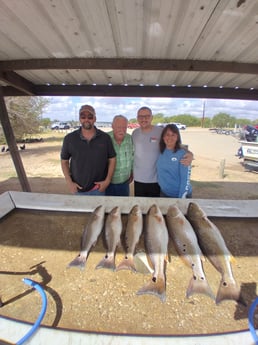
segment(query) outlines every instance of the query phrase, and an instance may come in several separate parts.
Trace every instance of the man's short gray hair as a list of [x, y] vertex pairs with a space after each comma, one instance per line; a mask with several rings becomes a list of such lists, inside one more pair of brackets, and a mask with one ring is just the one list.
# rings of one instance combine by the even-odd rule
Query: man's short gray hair
[[127, 124], [128, 123], [128, 119], [123, 115], [115, 115], [112, 122], [113, 123], [118, 119], [122, 119], [126, 120]]

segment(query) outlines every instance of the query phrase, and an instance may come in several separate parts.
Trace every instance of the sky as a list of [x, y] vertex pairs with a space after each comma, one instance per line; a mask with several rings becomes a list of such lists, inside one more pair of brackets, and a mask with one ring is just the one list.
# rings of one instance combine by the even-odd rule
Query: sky
[[248, 119], [252, 121], [258, 120], [258, 101], [235, 100], [215, 99], [204, 99], [176, 98], [161, 98], [109, 97], [81, 97], [59, 96], [50, 98], [51, 102], [45, 110], [43, 114], [43, 118], [50, 118], [51, 121], [55, 120], [60, 121], [78, 121], [80, 107], [84, 104], [91, 104], [95, 109], [98, 122], [104, 121], [111, 122], [114, 116], [120, 114], [125, 115], [129, 120], [135, 118], [138, 109], [142, 106], [147, 106], [151, 108], [154, 115], [161, 112], [165, 117], [183, 114], [189, 114], [193, 116], [201, 118], [203, 115], [204, 103], [205, 105], [205, 117], [212, 117], [221, 112], [226, 113], [234, 117]]

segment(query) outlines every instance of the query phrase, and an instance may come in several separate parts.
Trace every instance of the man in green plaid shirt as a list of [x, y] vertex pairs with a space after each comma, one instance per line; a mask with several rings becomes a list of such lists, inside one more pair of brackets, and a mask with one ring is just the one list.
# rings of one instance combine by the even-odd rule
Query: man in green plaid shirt
[[112, 131], [108, 133], [111, 137], [114, 148], [116, 152], [116, 165], [114, 173], [111, 182], [104, 193], [109, 196], [129, 196], [130, 193], [129, 186], [133, 179], [133, 145], [131, 135], [127, 134], [127, 129], [128, 121], [126, 117], [122, 115], [117, 115], [113, 118], [112, 127]]

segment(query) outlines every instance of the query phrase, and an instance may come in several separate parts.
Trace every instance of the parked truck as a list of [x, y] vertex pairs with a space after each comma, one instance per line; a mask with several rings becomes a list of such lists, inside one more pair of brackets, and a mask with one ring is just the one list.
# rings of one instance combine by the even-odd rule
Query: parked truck
[[243, 159], [243, 164], [246, 170], [257, 171], [258, 171], [258, 129], [257, 129], [253, 126], [245, 126], [244, 128], [242, 140], [239, 141], [241, 145], [238, 151], [237, 156], [242, 159]]

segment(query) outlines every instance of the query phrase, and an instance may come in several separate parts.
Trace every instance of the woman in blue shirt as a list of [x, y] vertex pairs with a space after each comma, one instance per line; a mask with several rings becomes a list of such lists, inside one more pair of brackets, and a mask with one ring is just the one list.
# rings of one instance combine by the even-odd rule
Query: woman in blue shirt
[[185, 166], [180, 163], [181, 158], [185, 155], [186, 149], [182, 148], [181, 142], [181, 138], [180, 133], [178, 127], [174, 124], [168, 124], [163, 130], [161, 135], [160, 144], [160, 152], [157, 163], [158, 184], [159, 184], [161, 190], [160, 197], [185, 198], [192, 198], [192, 188], [190, 182], [191, 166]]

